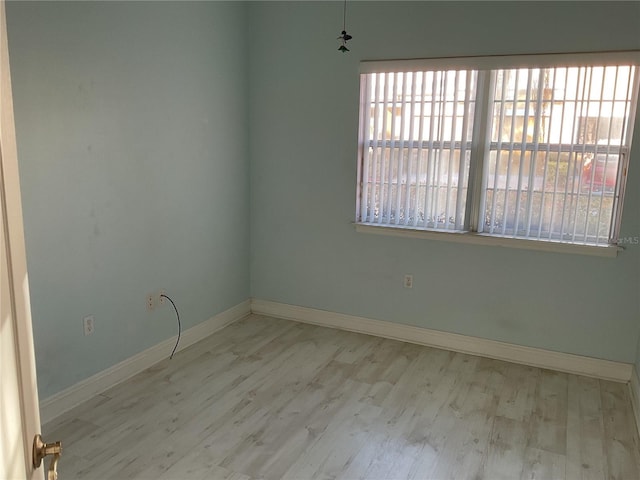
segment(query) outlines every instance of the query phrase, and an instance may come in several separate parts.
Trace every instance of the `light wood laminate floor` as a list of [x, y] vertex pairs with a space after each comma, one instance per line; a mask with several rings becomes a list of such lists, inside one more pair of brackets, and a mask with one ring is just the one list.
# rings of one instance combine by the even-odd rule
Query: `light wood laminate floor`
[[238, 322], [89, 401], [44, 426], [46, 439], [62, 439], [65, 449], [59, 465], [60, 479], [304, 479], [591, 479], [640, 480], [638, 438], [626, 385], [561, 373], [316, 326], [254, 315]]

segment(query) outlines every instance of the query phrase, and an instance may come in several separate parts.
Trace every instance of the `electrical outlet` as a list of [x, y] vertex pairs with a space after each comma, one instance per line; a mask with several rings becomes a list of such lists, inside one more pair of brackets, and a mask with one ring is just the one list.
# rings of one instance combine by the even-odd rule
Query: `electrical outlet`
[[94, 333], [95, 325], [94, 326], [95, 320], [93, 315], [88, 315], [83, 318], [83, 322], [84, 334], [86, 336], [90, 335]]
[[158, 307], [166, 305], [166, 298], [162, 295], [166, 295], [166, 290], [161, 289], [152, 293], [151, 293], [146, 296], [146, 300], [147, 310], [151, 311]]
[[146, 298], [146, 300], [147, 310], [151, 311], [154, 310], [155, 306], [155, 301], [154, 294], [148, 294]]
[[404, 288], [412, 289], [413, 285], [413, 276], [409, 274], [405, 274], [403, 284], [404, 284]]

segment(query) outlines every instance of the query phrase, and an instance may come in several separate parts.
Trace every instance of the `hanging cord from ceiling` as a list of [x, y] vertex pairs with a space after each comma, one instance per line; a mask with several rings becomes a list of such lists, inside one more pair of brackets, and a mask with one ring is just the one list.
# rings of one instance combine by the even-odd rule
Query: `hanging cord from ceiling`
[[350, 51], [346, 45], [348, 40], [351, 40], [353, 37], [346, 32], [346, 18], [347, 4], [347, 0], [344, 0], [343, 11], [343, 28], [341, 34], [337, 38], [341, 43], [338, 49], [340, 51], [343, 53]]
[[180, 316], [177, 308], [175, 303], [174, 302], [170, 297], [165, 294], [161, 294], [160, 296], [165, 298], [170, 301], [176, 313], [178, 326], [178, 335], [176, 343], [171, 354], [169, 358], [172, 359], [175, 353], [179, 343], [181, 335], [181, 325]]

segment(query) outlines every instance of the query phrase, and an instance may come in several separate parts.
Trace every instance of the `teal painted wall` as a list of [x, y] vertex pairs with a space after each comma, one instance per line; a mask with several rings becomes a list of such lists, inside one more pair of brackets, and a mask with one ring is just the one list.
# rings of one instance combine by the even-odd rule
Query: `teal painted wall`
[[[359, 234], [354, 232], [359, 60], [367, 59], [578, 51], [640, 48], [638, 3], [555, 2], [527, 3], [349, 2], [349, 23], [352, 53], [339, 55], [335, 39], [342, 25], [340, 2], [258, 2], [249, 4], [213, 2], [11, 2], [7, 4], [10, 49], [40, 392], [42, 399], [174, 335], [176, 326], [171, 307], [148, 313], [143, 302], [148, 292], [164, 287], [178, 304], [185, 329], [252, 296], [259, 298], [601, 358], [640, 363], [636, 355], [640, 329], [640, 246], [632, 244], [616, 260]], [[640, 236], [640, 127], [635, 137], [622, 237]], [[83, 337], [81, 317], [95, 314], [96, 334]], [[414, 289], [402, 289], [403, 273], [414, 274]]]
[[[615, 259], [468, 245], [362, 234], [354, 232], [358, 102], [358, 65], [361, 60], [449, 56], [594, 51], [640, 48], [640, 3], [552, 2], [468, 2], [349, 2], [348, 30], [354, 37], [349, 54], [338, 53], [335, 39], [342, 27], [341, 3], [255, 3], [250, 10], [251, 287], [253, 297], [582, 355], [633, 363], [640, 329], [640, 245], [631, 245]], [[621, 236], [640, 237], [640, 134], [636, 134], [629, 175], [629, 188]], [[408, 290], [402, 287], [403, 273], [414, 274], [414, 289]]]
[[[170, 305], [150, 313], [145, 310], [145, 294], [164, 287], [177, 304], [186, 329], [249, 298], [249, 231], [247, 80], [246, 5], [215, 2], [9, 2], [7, 11], [18, 147], [40, 396], [46, 397], [176, 334], [176, 317]], [[95, 334], [83, 337], [82, 317], [95, 314]]]

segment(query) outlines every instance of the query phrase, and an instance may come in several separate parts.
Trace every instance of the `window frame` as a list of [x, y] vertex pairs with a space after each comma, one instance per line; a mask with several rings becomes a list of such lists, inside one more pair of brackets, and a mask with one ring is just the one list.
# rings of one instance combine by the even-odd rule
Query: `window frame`
[[[361, 86], [360, 93], [356, 202], [356, 231], [368, 233], [487, 245], [603, 256], [616, 256], [619, 251], [625, 249], [614, 241], [619, 236], [626, 183], [626, 173], [630, 157], [633, 131], [636, 118], [640, 113], [638, 94], [640, 83], [640, 70], [636, 70], [636, 74], [632, 85], [631, 108], [635, 110], [628, 118], [626, 143], [619, 148], [622, 152], [617, 183], [618, 197], [611, 214], [611, 228], [608, 242], [597, 245], [558, 240], [530, 238], [479, 232], [482, 223], [481, 212], [485, 202], [486, 172], [484, 163], [488, 161], [492, 142], [489, 134], [492, 111], [492, 94], [497, 70], [523, 68], [529, 69], [598, 66], [634, 65], [640, 68], [640, 50], [576, 53], [480, 56], [392, 60], [367, 60], [360, 63]], [[471, 139], [471, 158], [469, 168], [467, 199], [464, 226], [469, 226], [464, 230], [451, 230], [372, 223], [360, 221], [363, 180], [363, 166], [365, 159], [365, 129], [370, 127], [365, 124], [369, 102], [362, 78], [365, 74], [381, 73], [440, 71], [446, 70], [477, 70], [477, 81], [473, 131]]]

